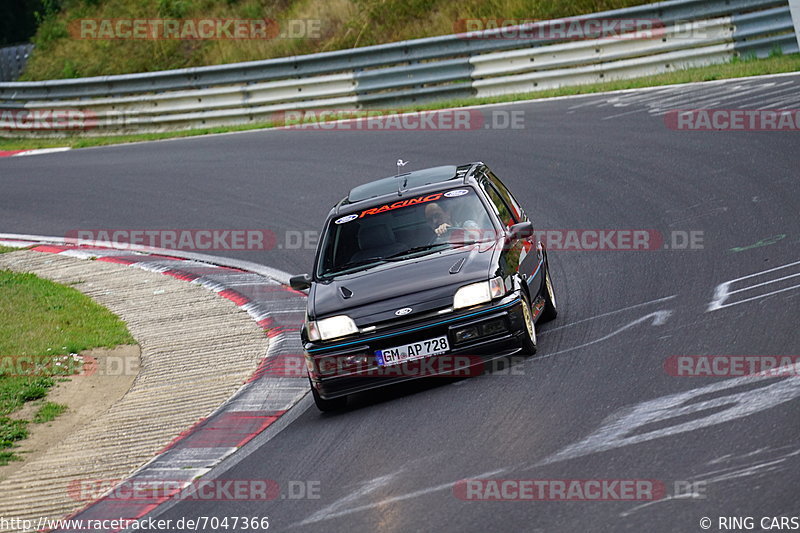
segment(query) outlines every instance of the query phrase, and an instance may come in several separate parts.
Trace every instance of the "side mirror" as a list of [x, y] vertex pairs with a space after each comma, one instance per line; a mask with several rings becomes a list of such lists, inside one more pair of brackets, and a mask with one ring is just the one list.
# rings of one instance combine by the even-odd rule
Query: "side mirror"
[[520, 239], [524, 239], [528, 238], [534, 234], [533, 224], [529, 221], [513, 224], [509, 229], [510, 237]]
[[292, 289], [299, 290], [305, 290], [310, 288], [313, 280], [309, 274], [302, 274], [290, 278], [289, 283]]

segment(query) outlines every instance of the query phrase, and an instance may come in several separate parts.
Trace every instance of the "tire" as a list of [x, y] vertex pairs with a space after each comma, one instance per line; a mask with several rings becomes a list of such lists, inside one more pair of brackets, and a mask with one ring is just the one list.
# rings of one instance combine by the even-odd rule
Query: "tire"
[[548, 264], [545, 277], [545, 305], [540, 318], [543, 322], [551, 321], [557, 317], [556, 297], [554, 291]]
[[537, 350], [537, 345], [536, 332], [529, 301], [527, 297], [523, 295], [522, 302], [522, 310], [524, 326], [521, 338], [522, 350], [525, 355], [534, 355]]
[[327, 400], [320, 397], [316, 389], [311, 385], [312, 394], [316, 407], [323, 412], [328, 412], [341, 410], [345, 408], [347, 404], [347, 396]]

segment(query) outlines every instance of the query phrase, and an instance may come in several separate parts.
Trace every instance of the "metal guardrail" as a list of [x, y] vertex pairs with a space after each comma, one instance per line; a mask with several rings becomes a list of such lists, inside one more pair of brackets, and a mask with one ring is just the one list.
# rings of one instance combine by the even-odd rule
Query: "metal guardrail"
[[478, 34], [457, 34], [353, 49], [269, 60], [148, 73], [38, 82], [0, 83], [0, 135], [38, 134], [36, 129], [25, 123], [2, 124], [2, 109], [47, 110], [84, 110], [93, 116], [93, 128], [84, 132], [102, 134], [156, 131], [265, 122], [281, 111], [302, 109], [398, 107], [439, 99], [516, 93], [658, 73], [688, 67], [724, 62], [737, 55], [765, 56], [779, 49], [781, 53], [798, 53], [798, 44], [787, 0], [673, 0], [554, 21], [546, 21], [510, 28], [531, 36], [563, 22], [616, 19], [657, 20], [664, 28], [651, 39], [616, 37], [573, 41], [507, 37], [509, 28], [482, 31]]

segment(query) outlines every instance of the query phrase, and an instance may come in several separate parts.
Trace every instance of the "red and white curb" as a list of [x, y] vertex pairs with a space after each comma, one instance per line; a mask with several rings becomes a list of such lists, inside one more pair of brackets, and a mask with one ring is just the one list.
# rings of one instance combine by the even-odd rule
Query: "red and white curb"
[[55, 147], [53, 148], [40, 149], [20, 150], [0, 150], [0, 157], [11, 157], [24, 156], [37, 155], [61, 152], [70, 150], [72, 147]]
[[306, 295], [287, 286], [288, 274], [252, 263], [172, 250], [150, 250], [146, 253], [98, 246], [78, 246], [67, 244], [60, 238], [7, 234], [0, 234], [0, 245], [15, 247], [29, 247], [33, 251], [115, 263], [157, 272], [200, 285], [232, 301], [248, 313], [270, 339], [269, 349], [258, 368], [240, 389], [213, 413], [182, 433], [153, 459], [130, 476], [124, 483], [158, 480], [169, 484], [170, 490], [157, 490], [158, 497], [120, 501], [103, 496], [69, 517], [90, 520], [98, 519], [141, 518], [169, 500], [169, 495], [186, 487], [199, 477], [204, 475], [275, 422], [302, 399], [309, 390], [299, 333], [305, 315]]

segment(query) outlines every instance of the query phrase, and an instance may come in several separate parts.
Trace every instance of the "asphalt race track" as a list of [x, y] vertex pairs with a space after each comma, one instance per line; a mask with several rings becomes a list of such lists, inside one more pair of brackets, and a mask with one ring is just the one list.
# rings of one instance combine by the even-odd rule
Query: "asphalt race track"
[[[269, 516], [271, 531], [701, 531], [700, 518], [708, 516], [717, 532], [720, 517], [754, 516], [757, 531], [761, 517], [800, 516], [797, 486], [800, 475], [800, 383], [799, 377], [673, 377], [664, 367], [671, 355], [800, 355], [800, 132], [678, 131], [665, 127], [665, 110], [698, 108], [800, 108], [800, 75], [617, 95], [602, 95], [484, 108], [482, 113], [524, 113], [524, 129], [479, 128], [471, 131], [264, 131], [84, 150], [0, 160], [0, 231], [59, 236], [76, 229], [270, 228], [281, 246], [267, 251], [220, 251], [212, 253], [254, 261], [293, 273], [310, 271], [314, 249], [290, 249], [298, 232], [318, 230], [331, 206], [354, 185], [393, 173], [398, 157], [412, 161], [406, 169], [481, 160], [489, 164], [525, 204], [537, 230], [656, 230], [668, 247], [641, 251], [550, 251], [560, 314], [556, 321], [540, 326], [539, 355], [475, 378], [429, 382], [356, 395], [344, 412], [322, 415], [306, 397], [286, 425], [270, 429], [212, 472], [217, 479], [271, 479], [284, 488], [311, 481], [320, 498], [292, 498], [288, 492], [273, 501], [182, 501], [158, 512], [161, 518], [212, 516]], [[657, 501], [463, 501], [453, 489], [458, 480], [483, 478], [521, 480], [655, 480], [667, 493]], [[695, 249], [671, 249], [684, 245], [686, 235], [696, 235]]]

